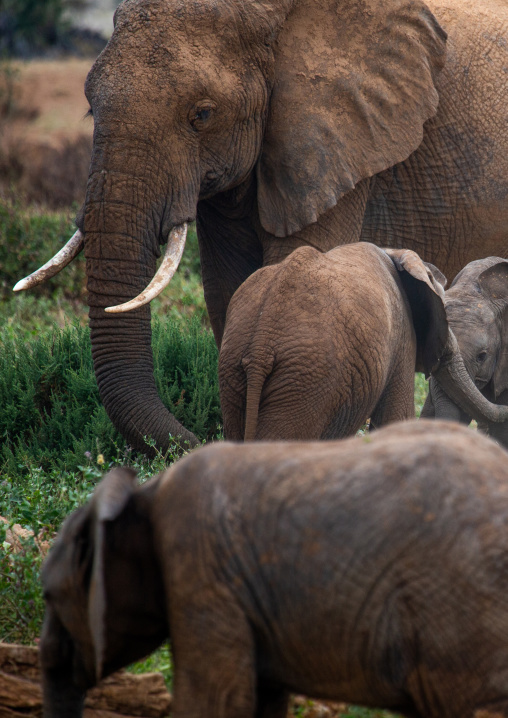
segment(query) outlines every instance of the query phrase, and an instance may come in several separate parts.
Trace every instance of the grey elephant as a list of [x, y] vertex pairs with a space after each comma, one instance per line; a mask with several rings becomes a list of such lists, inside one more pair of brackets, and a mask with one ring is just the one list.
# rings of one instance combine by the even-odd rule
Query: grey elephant
[[408, 250], [383, 250], [372, 244], [360, 242], [335, 248], [323, 254], [310, 247], [298, 248], [282, 263], [258, 270], [241, 285], [230, 302], [219, 359], [219, 383], [225, 438], [230, 440], [277, 439], [330, 439], [353, 435], [370, 416], [372, 427], [414, 417], [414, 370], [430, 374], [431, 370], [454, 384], [455, 390], [477, 418], [499, 421], [508, 417], [508, 407], [502, 409], [485, 400], [468, 376], [449, 330], [443, 301], [445, 278], [437, 268], [423, 262], [416, 253]]
[[[89, 73], [85, 88], [94, 121], [93, 151], [85, 202], [77, 218], [78, 233], [57, 258], [16, 288], [26, 288], [59, 269], [84, 247], [86, 257], [92, 350], [100, 393], [109, 416], [132, 446], [147, 450], [143, 436], [151, 435], [159, 448], [167, 449], [170, 433], [194, 444], [197, 439], [174, 419], [158, 398], [153, 375], [149, 301], [169, 282], [184, 248], [186, 223], [196, 219], [206, 302], [217, 344], [221, 343], [227, 307], [236, 288], [258, 268], [281, 261], [302, 244], [324, 251], [363, 239], [385, 247], [413, 249], [452, 277], [468, 262], [487, 254], [504, 254], [508, 211], [508, 134], [505, 130], [507, 91], [508, 6], [502, 0], [429, 0], [429, 6], [419, 0], [221, 0], [125, 0], [116, 11], [113, 36]], [[167, 251], [159, 272], [154, 273], [163, 243]]]
[[[445, 307], [449, 324], [456, 338], [466, 370], [484, 396], [490, 401], [502, 405], [508, 404], [508, 261], [498, 257], [489, 257], [469, 263], [457, 276], [445, 295]], [[454, 390], [454, 385], [442, 377], [438, 378], [431, 377], [429, 383], [429, 393], [422, 411], [422, 416], [456, 420], [469, 423], [473, 417], [463, 405], [460, 397]], [[489, 422], [479, 418], [479, 425], [504, 445], [508, 447], [508, 423]]]
[[508, 718], [508, 602], [505, 594], [508, 577], [508, 464], [506, 452], [487, 438], [457, 424], [421, 420], [391, 425], [368, 437], [329, 442], [220, 443], [194, 451], [163, 474], [137, 487], [131, 470], [112, 470], [97, 488], [90, 502], [67, 519], [43, 569], [46, 612], [40, 645], [45, 718], [80, 717], [85, 690], [117, 668], [145, 655], [169, 635], [175, 657], [173, 718], [286, 718], [288, 691], [398, 711], [404, 715], [428, 718]]

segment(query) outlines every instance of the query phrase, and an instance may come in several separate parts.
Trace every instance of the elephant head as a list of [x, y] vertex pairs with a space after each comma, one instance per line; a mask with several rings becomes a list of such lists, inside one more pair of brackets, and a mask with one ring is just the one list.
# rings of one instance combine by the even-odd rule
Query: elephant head
[[[448, 321], [457, 341], [459, 351], [468, 375], [486, 398], [499, 404], [508, 404], [508, 397], [505, 392], [508, 388], [508, 261], [497, 257], [490, 257], [470, 263], [457, 275], [445, 296], [445, 304]], [[456, 419], [468, 424], [473, 417], [495, 437], [508, 445], [508, 426], [498, 421], [492, 416], [475, 415], [454, 391], [454, 382], [450, 383], [443, 374], [436, 374], [430, 379], [429, 394], [421, 415]]]
[[[308, 227], [362, 180], [407, 158], [421, 142], [424, 122], [436, 113], [439, 98], [433, 80], [444, 62], [445, 34], [421, 0], [260, 0], [220, 0], [216, 2], [173, 0], [125, 0], [116, 11], [113, 36], [89, 73], [85, 88], [94, 120], [93, 151], [85, 203], [77, 219], [79, 229], [67, 254], [16, 286], [22, 289], [58, 270], [85, 245], [93, 355], [101, 397], [112, 420], [132, 445], [145, 451], [144, 435], [152, 435], [159, 447], [167, 448], [170, 434], [196, 444], [196, 438], [175, 420], [158, 399], [153, 376], [149, 306], [142, 306], [167, 284], [184, 247], [185, 223], [197, 219], [206, 301], [217, 342], [221, 339], [227, 305], [236, 287], [262, 263], [261, 233], [271, 241]], [[160, 246], [167, 242], [168, 255], [160, 272], [154, 277]]]
[[[445, 293], [446, 279], [437, 268], [428, 263], [423, 263], [414, 252], [386, 249], [398, 270], [406, 294], [413, 294], [412, 307], [413, 320], [417, 341], [416, 371], [424, 372], [428, 376], [432, 374], [431, 380], [437, 381], [436, 400], [439, 404], [443, 404], [444, 392], [454, 400], [453, 411], [448, 414], [440, 414], [441, 418], [446, 418], [460, 420], [461, 415], [467, 412], [469, 416], [482, 423], [487, 422], [498, 424], [508, 421], [508, 407], [498, 406], [487, 399], [480, 391], [472, 379], [463, 359], [459, 344], [455, 335], [456, 324], [451, 321], [448, 309], [447, 299], [454, 285]], [[428, 402], [422, 411], [422, 417], [432, 416]], [[434, 287], [434, 293], [422, 292], [426, 282]], [[425, 315], [416, 309], [419, 305], [427, 310]], [[421, 297], [414, 296], [416, 287]], [[447, 405], [452, 405], [450, 399], [446, 398]], [[419, 284], [413, 283], [415, 278], [420, 280]], [[432, 322], [427, 321], [429, 316], [433, 317]], [[431, 309], [425, 307], [430, 303]]]
[[155, 554], [149, 517], [150, 495], [157, 486], [157, 479], [136, 490], [134, 486], [134, 472], [127, 469], [115, 469], [108, 474], [95, 491], [89, 505], [79, 509], [67, 519], [43, 567], [42, 578], [46, 609], [40, 644], [40, 658], [43, 677], [44, 718], [77, 718], [81, 716], [85, 692], [103, 677], [154, 650], [168, 635], [162, 581]]

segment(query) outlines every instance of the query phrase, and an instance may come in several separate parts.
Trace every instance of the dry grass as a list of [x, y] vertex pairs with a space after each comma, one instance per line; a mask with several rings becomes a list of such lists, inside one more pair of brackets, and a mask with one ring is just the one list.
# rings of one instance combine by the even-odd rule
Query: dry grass
[[5, 196], [23, 196], [27, 202], [35, 202], [55, 209], [83, 202], [92, 145], [92, 120], [84, 117], [88, 107], [83, 88], [92, 60], [72, 60], [21, 62], [4, 62], [0, 64], [0, 192]]

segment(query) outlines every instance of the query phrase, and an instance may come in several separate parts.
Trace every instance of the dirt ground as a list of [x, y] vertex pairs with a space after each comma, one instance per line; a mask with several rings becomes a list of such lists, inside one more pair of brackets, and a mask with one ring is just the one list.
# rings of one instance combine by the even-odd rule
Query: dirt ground
[[69, 206], [73, 202], [79, 203], [83, 200], [90, 157], [93, 127], [93, 120], [86, 116], [88, 104], [84, 95], [84, 80], [94, 60], [69, 59], [25, 62], [5, 62], [0, 64], [0, 194], [23, 194], [26, 201], [46, 204], [53, 208]]

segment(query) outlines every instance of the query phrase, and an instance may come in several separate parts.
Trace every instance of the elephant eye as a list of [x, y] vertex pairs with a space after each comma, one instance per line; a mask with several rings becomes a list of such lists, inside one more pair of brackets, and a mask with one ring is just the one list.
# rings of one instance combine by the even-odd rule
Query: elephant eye
[[487, 357], [487, 352], [486, 350], [482, 350], [477, 356], [477, 362], [479, 363], [483, 363]]
[[194, 106], [189, 115], [189, 122], [194, 129], [199, 130], [211, 117], [216, 107], [214, 103], [210, 101], [203, 101]]

